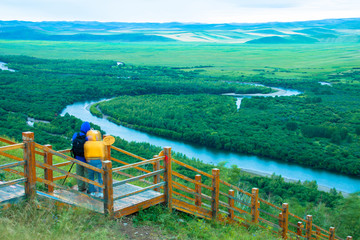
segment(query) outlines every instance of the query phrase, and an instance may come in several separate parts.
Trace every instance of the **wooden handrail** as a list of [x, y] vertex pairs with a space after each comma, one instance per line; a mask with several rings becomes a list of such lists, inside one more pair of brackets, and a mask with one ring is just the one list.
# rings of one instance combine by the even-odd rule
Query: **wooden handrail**
[[212, 199], [211, 197], [206, 195], [202, 193], [200, 194], [198, 193], [194, 190], [190, 188], [185, 188], [178, 186], [176, 186], [174, 185], [175, 188], [182, 191], [192, 194], [195, 196], [198, 196], [207, 200], [211, 201]]
[[271, 226], [278, 229], [281, 229], [281, 227], [263, 218], [259, 217], [259, 221], [266, 223]]
[[7, 169], [5, 168], [10, 168], [18, 166], [22, 166], [25, 165], [25, 161], [19, 161], [21, 162], [10, 163], [2, 165], [0, 165], [0, 170]]
[[[279, 217], [272, 214], [262, 209], [259, 209], [259, 211], [265, 214], [278, 220], [279, 220]], [[289, 224], [291, 224], [290, 222]]]
[[26, 178], [20, 178], [22, 179], [11, 180], [13, 181], [8, 181], [4, 183], [0, 183], [0, 188], [1, 188], [17, 184], [24, 183], [26, 180]]
[[121, 171], [127, 169], [132, 168], [143, 165], [148, 164], [150, 164], [164, 159], [164, 157], [159, 157], [151, 159], [144, 161], [135, 163], [123, 166], [117, 168], [113, 168], [112, 170], [113, 172], [116, 171]]
[[101, 169], [99, 169], [88, 164], [73, 158], [66, 155], [58, 152], [50, 148], [43, 146], [39, 144], [35, 143], [35, 146], [38, 148], [51, 153], [66, 160], [68, 160], [84, 167], [88, 169], [90, 169], [96, 172], [98, 172], [102, 174], [104, 174], [104, 171]]
[[119, 199], [131, 196], [145, 191], [150, 190], [154, 188], [164, 186], [165, 184], [165, 182], [160, 182], [160, 183], [149, 186], [138, 190], [130, 193], [126, 194], [113, 198], [114, 200], [115, 201]]
[[[279, 207], [278, 207], [275, 205], [263, 199], [259, 198], [259, 201], [265, 203], [265, 204], [270, 206], [280, 211], [283, 210]], [[298, 217], [299, 220], [306, 221], [303, 219]], [[292, 216], [290, 213], [289, 214]]]
[[17, 149], [24, 148], [24, 143], [19, 143], [17, 144], [9, 145], [1, 147], [0, 148], [1, 153], [3, 151], [4, 151]]
[[210, 178], [211, 180], [213, 177], [212, 175], [197, 169], [191, 166], [181, 162], [175, 159], [173, 159], [171, 160], [181, 166], [185, 167], [198, 173], [205, 176]]
[[0, 137], [0, 141], [8, 144], [16, 144], [16, 142], [11, 141], [7, 139]]
[[330, 231], [328, 231], [315, 224], [312, 224], [312, 226], [319, 229], [324, 232], [328, 234], [330, 234]]
[[104, 185], [92, 180], [86, 178], [61, 169], [45, 163], [43, 163], [36, 161], [36, 163], [45, 168], [62, 173], [71, 177], [73, 177], [80, 180], [97, 186], [101, 188], [104, 188]]
[[149, 173], [138, 176], [133, 177], [117, 182], [113, 184], [114, 188], [116, 186], [122, 185], [126, 183], [132, 182], [138, 180], [149, 177], [160, 174], [165, 172], [165, 170], [163, 169], [161, 170], [160, 170]]
[[9, 168], [7, 169], [2, 169], [5, 171], [15, 174], [19, 175], [24, 177], [25, 176], [24, 172], [21, 172], [14, 169]]
[[61, 175], [63, 176], [53, 177], [53, 181], [62, 180], [60, 179], [64, 179], [68, 176], [65, 175]]
[[[187, 196], [183, 194], [179, 193], [175, 191], [173, 191], [173, 194], [180, 196], [186, 199], [192, 201], [190, 202], [195, 202], [195, 199]], [[177, 189], [177, 187], [175, 186], [173, 187]]]
[[187, 181], [192, 183], [196, 185], [198, 185], [207, 189], [211, 191], [213, 190], [213, 188], [202, 183], [196, 181], [181, 174], [174, 171], [172, 171], [172, 175]]
[[222, 195], [227, 197], [228, 198], [240, 203], [241, 204], [250, 208], [251, 208], [251, 205], [246, 203], [242, 201], [238, 198], [234, 196], [232, 196], [228, 194], [220, 192]]
[[221, 183], [229, 187], [242, 193], [250, 197], [252, 196], [252, 194], [245, 191], [235, 186], [220, 179], [220, 183]]
[[[191, 193], [196, 192], [195, 190], [188, 187], [180, 183], [173, 181], [173, 187], [177, 187], [183, 188], [189, 191], [191, 191]], [[179, 188], [177, 189], [181, 190]]]
[[[125, 162], [112, 157], [111, 156], [111, 160], [125, 165], [130, 165], [130, 163], [127, 163]], [[145, 172], [149, 173], [151, 171], [138, 167], [134, 167], [135, 169]]]
[[44, 183], [44, 184], [53, 186], [54, 188], [58, 188], [71, 192], [76, 193], [81, 195], [90, 197], [96, 199], [100, 201], [105, 201], [102, 199], [97, 197], [81, 192], [77, 191], [63, 185], [60, 185], [50, 181], [37, 177], [36, 180], [39, 182]]
[[61, 167], [69, 165], [73, 163], [74, 162], [68, 161], [60, 163], [59, 163], [52, 165], [56, 167]]
[[143, 161], [148, 160], [144, 158], [136, 155], [124, 150], [111, 145], [111, 149], [113, 149], [119, 152], [123, 153], [127, 155], [138, 159]]
[[[133, 175], [129, 174], [119, 171], [118, 172], [114, 172], [120, 175], [125, 176], [130, 178], [135, 177]], [[143, 179], [139, 179], [139, 181], [146, 183], [151, 185], [153, 183], [151, 182]]]
[[71, 151], [71, 149], [63, 149], [65, 150], [60, 150], [57, 152], [62, 153], [67, 153]]
[[0, 155], [5, 156], [5, 157], [19, 161], [22, 161], [23, 159], [9, 154], [4, 152], [0, 152]]

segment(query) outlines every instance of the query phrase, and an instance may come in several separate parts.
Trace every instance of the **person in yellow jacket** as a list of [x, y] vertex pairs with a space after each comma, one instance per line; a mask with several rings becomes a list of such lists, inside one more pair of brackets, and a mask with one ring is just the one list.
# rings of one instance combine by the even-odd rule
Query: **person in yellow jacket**
[[[85, 142], [84, 147], [84, 155], [86, 160], [88, 164], [97, 168], [102, 169], [102, 161], [104, 160], [105, 154], [105, 147], [104, 143], [101, 138], [101, 134], [99, 131], [95, 130], [89, 130], [86, 135], [88, 139], [89, 140]], [[89, 184], [89, 188], [88, 191], [90, 195], [98, 197], [103, 197], [102, 189], [93, 185], [94, 184]], [[95, 181], [95, 177], [97, 177], [97, 180], [101, 185], [103, 182], [101, 173], [96, 172], [90, 169], [88, 169], [88, 175], [90, 180]]]

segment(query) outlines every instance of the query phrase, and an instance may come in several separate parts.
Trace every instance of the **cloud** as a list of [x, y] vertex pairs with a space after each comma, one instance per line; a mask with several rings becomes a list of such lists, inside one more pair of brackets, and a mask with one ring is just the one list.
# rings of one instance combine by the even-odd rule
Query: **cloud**
[[237, 7], [244, 8], [271, 8], [269, 9], [276, 8], [293, 8], [298, 6], [302, 4], [301, 3], [302, 1], [295, 0], [297, 1], [283, 0], [258, 0], [246, 1], [243, 0], [239, 1], [232, 1]]
[[332, 18], [359, 17], [360, 1], [356, 0], [249, 0], [156, 0], [53, 0], [0, 0], [0, 20], [28, 20], [33, 21], [60, 20], [107, 21], [130, 22], [169, 22], [173, 21], [188, 22], [206, 22], [210, 23], [239, 22], [293, 21]]

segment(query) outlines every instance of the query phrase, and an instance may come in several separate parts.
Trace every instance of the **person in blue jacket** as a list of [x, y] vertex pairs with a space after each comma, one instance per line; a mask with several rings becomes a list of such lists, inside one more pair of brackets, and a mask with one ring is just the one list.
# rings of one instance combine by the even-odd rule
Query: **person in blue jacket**
[[[72, 138], [72, 142], [74, 142], [75, 138], [79, 136], [83, 136], [86, 138], [86, 142], [88, 140], [86, 136], [86, 134], [90, 129], [90, 124], [89, 122], [85, 122], [81, 125], [80, 132], [75, 132]], [[88, 178], [88, 169], [78, 164], [76, 164], [76, 174], [83, 177]], [[78, 190], [83, 192], [87, 192], [88, 188], [88, 183], [85, 182], [78, 179], [77, 178]], [[75, 153], [75, 158], [78, 160], [83, 162], [86, 163], [86, 160], [84, 156], [77, 156]]]

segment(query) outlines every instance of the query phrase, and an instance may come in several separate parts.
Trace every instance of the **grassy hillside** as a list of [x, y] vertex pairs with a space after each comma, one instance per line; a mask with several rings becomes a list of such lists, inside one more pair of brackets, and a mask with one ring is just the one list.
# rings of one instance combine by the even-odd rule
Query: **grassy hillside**
[[[337, 38], [337, 42], [342, 43], [354, 43], [358, 41], [360, 35], [358, 31], [360, 19], [328, 19], [330, 20], [296, 22], [241, 24], [243, 23], [224, 24], [174, 23], [122, 23], [112, 22], [108, 23], [104, 22], [36, 22], [13, 21], [0, 21], [0, 39], [36, 40], [75, 41], [130, 41], [134, 42], [151, 41], [167, 41], [174, 40], [188, 42], [243, 43], [252, 40], [260, 39], [263, 37], [272, 37], [275, 35], [283, 35], [291, 38], [300, 34], [310, 38], [314, 38], [314, 40], [308, 43], [322, 42], [326, 39], [331, 38]], [[262, 39], [261, 42], [265, 44], [274, 42], [269, 42]], [[297, 41], [283, 42], [281, 43], [294, 43]], [[350, 37], [341, 37], [343, 36], [352, 36]]]
[[[28, 240], [38, 239], [49, 240], [54, 240], [67, 239], [72, 240], [81, 239], [100, 240], [104, 239], [137, 240], [178, 239], [184, 240], [197, 239], [218, 240], [216, 239], [243, 240], [253, 239], [264, 240], [262, 239], [274, 240], [279, 238], [271, 235], [269, 231], [252, 228], [248, 230], [241, 226], [225, 225], [203, 220], [178, 212], [169, 213], [166, 209], [161, 206], [156, 206], [129, 217], [125, 217], [117, 220], [111, 220], [99, 214], [82, 209], [76, 209], [63, 207], [59, 208], [48, 202], [38, 202], [29, 204], [25, 203], [14, 206], [6, 210], [0, 210], [0, 235], [2, 240], [13, 240], [17, 239]], [[37, 208], [34, 204], [40, 204], [43, 208]]]
[[258, 44], [306, 44], [315, 43], [319, 41], [316, 39], [304, 36], [294, 35], [290, 35], [292, 36], [286, 37], [273, 36], [271, 37], [265, 37], [253, 40], [247, 42], [245, 43]]
[[46, 32], [29, 28], [23, 27], [19, 27], [17, 28], [3, 28], [0, 34], [0, 39], [17, 40], [36, 40], [59, 41], [97, 41], [101, 42], [104, 41], [127, 42], [148, 42], [154, 41], [163, 42], [176, 41], [172, 39], [151, 34], [135, 33], [109, 34], [92, 34], [86, 33], [66, 34], [53, 34]]
[[[327, 75], [349, 70], [360, 66], [360, 56], [358, 52], [360, 44], [280, 44], [272, 45], [258, 44], [254, 45], [197, 43], [136, 43], [64, 42], [42, 41], [12, 41], [0, 40], [0, 54], [7, 55], [25, 55], [43, 58], [60, 59], [83, 59], [120, 61], [128, 64], [152, 66], [163, 66], [181, 68], [192, 68], [192, 70], [200, 70], [212, 75], [221, 76], [226, 75], [239, 78], [253, 76], [269, 78], [306, 79], [313, 80], [314, 78], [327, 79]], [[197, 68], [197, 66], [213, 66], [210, 68]]]

